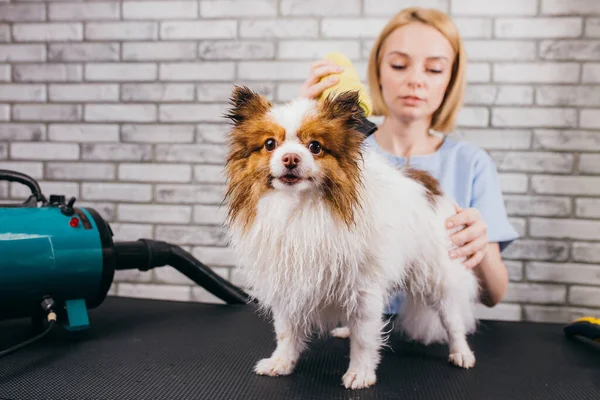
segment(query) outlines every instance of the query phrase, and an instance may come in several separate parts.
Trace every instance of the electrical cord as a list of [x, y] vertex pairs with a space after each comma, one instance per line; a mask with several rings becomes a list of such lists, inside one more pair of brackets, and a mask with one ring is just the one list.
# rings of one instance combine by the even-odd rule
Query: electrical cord
[[52, 298], [46, 297], [41, 304], [42, 309], [47, 312], [47, 317], [48, 325], [45, 330], [41, 333], [27, 340], [0, 352], [0, 358], [5, 356], [16, 351], [41, 339], [45, 336], [52, 330], [56, 323], [57, 316], [54, 310], [54, 302]]

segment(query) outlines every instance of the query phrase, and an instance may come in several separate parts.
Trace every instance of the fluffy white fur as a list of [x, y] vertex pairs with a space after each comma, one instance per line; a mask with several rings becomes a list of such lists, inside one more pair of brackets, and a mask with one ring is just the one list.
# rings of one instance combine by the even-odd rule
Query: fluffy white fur
[[[478, 293], [478, 283], [473, 273], [462, 266], [461, 261], [449, 259], [448, 252], [452, 246], [444, 221], [455, 212], [452, 199], [440, 197], [432, 208], [423, 186], [392, 166], [374, 151], [365, 148], [361, 170], [360, 203], [355, 206], [355, 225], [350, 229], [337, 219], [324, 200], [315, 183], [291, 186], [277, 185], [260, 199], [255, 220], [247, 233], [235, 224], [229, 227], [230, 241], [252, 293], [264, 307], [272, 312], [278, 345], [271, 356], [258, 362], [255, 368], [256, 373], [275, 376], [290, 374], [307, 343], [308, 336], [316, 329], [323, 333], [328, 332], [342, 322], [347, 326], [333, 331], [338, 336], [350, 336], [350, 363], [342, 383], [348, 388], [364, 388], [376, 383], [376, 369], [380, 359], [379, 351], [383, 342], [382, 315], [387, 297], [392, 289], [404, 289], [407, 293], [406, 307], [399, 317], [399, 325], [413, 339], [427, 344], [438, 340], [449, 344], [449, 360], [457, 366], [468, 368], [474, 366], [475, 358], [465, 338], [475, 327], [474, 308]], [[281, 125], [293, 129], [311, 108], [304, 100], [276, 108], [270, 114]], [[299, 152], [307, 173], [319, 174], [319, 166], [309, 151]], [[273, 154], [270, 167], [274, 176], [280, 176], [282, 152]], [[286, 142], [278, 149], [297, 149], [294, 132], [286, 132]]]

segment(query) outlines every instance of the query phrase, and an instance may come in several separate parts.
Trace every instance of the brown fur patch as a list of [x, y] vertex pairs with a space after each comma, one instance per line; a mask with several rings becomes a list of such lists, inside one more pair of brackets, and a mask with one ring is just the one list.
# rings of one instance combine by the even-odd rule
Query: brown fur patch
[[431, 205], [435, 205], [437, 196], [441, 196], [443, 194], [439, 184], [438, 180], [429, 173], [425, 171], [416, 169], [415, 168], [407, 167], [405, 170], [406, 175], [410, 178], [420, 183], [425, 187], [426, 191], [426, 195], [428, 200]]

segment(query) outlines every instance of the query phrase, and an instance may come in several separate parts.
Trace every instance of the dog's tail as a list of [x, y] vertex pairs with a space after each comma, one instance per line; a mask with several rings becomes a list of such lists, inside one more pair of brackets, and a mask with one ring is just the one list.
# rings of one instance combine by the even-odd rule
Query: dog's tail
[[[447, 332], [441, 321], [438, 307], [429, 306], [421, 298], [415, 298], [412, 294], [407, 294], [405, 301], [397, 317], [399, 328], [406, 334], [409, 339], [417, 341], [426, 345], [434, 343], [448, 343], [448, 337]], [[452, 271], [458, 274], [456, 282], [460, 282], [460, 286], [448, 287], [446, 296], [440, 301], [445, 302], [451, 301], [458, 303], [455, 309], [459, 311], [455, 317], [460, 318], [466, 334], [473, 333], [477, 327], [475, 313], [475, 306], [478, 294], [478, 284], [477, 279], [470, 271], [462, 270], [465, 272]]]

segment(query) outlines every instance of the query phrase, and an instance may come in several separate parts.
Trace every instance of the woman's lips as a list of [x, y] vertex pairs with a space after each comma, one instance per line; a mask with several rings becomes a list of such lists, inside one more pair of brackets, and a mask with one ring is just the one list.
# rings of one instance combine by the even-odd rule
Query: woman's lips
[[400, 98], [402, 99], [402, 101], [406, 104], [412, 105], [416, 105], [421, 103], [425, 100], [421, 98], [416, 96], [404, 96]]

